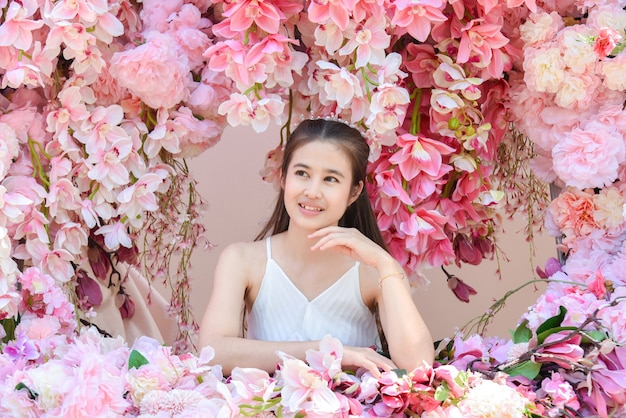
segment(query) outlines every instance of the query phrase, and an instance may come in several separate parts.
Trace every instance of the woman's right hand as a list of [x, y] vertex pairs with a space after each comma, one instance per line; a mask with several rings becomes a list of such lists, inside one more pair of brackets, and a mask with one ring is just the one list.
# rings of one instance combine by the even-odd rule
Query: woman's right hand
[[377, 352], [373, 349], [368, 347], [356, 347], [344, 346], [342, 362], [342, 368], [346, 370], [351, 370], [355, 371], [359, 368], [366, 368], [371, 374], [377, 378], [381, 376], [380, 368], [384, 371], [390, 371], [397, 368], [393, 361]]

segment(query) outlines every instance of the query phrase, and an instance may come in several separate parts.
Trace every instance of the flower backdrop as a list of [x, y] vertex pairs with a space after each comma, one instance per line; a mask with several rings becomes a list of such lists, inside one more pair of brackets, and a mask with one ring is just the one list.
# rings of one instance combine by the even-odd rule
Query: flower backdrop
[[[626, 121], [625, 1], [405, 1], [399, 0], [255, 1], [0, 0], [0, 77], [0, 337], [0, 413], [11, 416], [349, 416], [496, 417], [519, 416], [626, 416], [626, 329], [624, 278]], [[473, 324], [439, 345], [435, 367], [373, 375], [341, 371], [341, 345], [329, 337], [303, 361], [283, 356], [275, 374], [240, 368], [224, 379], [219, 366], [210, 366], [211, 347], [194, 354], [193, 335], [197, 327], [189, 309], [190, 255], [196, 247], [210, 247], [202, 224], [203, 204], [184, 159], [196, 157], [217, 142], [226, 126], [249, 125], [260, 134], [272, 123], [283, 127], [275, 149], [269, 152], [261, 176], [275, 183], [283, 144], [293, 126], [304, 117], [340, 117], [363, 131], [372, 149], [368, 189], [388, 247], [416, 284], [424, 281], [420, 268], [479, 262], [494, 255], [501, 206], [508, 212], [545, 210], [547, 229], [559, 238], [565, 264], [552, 259], [538, 274], [549, 288], [517, 323], [511, 339], [483, 338], [481, 331], [508, 295]], [[131, 346], [88, 325], [102, 301], [102, 286], [115, 289], [120, 316], [131, 319], [137, 302], [128, 295], [125, 265], [140, 266], [145, 276], [172, 286], [169, 314], [177, 320], [179, 333], [171, 348], [144, 337]], [[473, 289], [447, 272], [449, 287], [466, 302]], [[548, 205], [536, 178], [560, 187], [564, 191]], [[522, 171], [527, 158], [533, 173]]]

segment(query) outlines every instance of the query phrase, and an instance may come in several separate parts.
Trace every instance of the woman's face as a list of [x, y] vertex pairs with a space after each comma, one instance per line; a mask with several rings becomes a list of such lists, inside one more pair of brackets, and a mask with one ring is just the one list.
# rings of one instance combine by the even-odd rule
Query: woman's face
[[326, 141], [312, 141], [295, 150], [286, 172], [283, 177], [284, 199], [285, 206], [290, 218], [290, 228], [295, 225], [308, 230], [317, 230], [325, 226], [336, 225], [343, 215], [347, 207], [355, 201], [361, 190], [362, 184], [355, 188], [352, 184], [352, 168], [349, 160], [342, 149], [336, 144]]

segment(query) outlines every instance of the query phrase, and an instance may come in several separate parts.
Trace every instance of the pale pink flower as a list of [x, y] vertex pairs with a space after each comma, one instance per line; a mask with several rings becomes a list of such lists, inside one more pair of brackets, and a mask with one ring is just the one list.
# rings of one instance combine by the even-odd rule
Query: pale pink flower
[[360, 68], [364, 67], [368, 64], [375, 65], [379, 65], [383, 63], [385, 56], [385, 49], [389, 47], [391, 39], [390, 35], [386, 31], [387, 23], [385, 15], [372, 16], [363, 23], [352, 22], [344, 33], [344, 35], [348, 40], [342, 48], [337, 52], [341, 55], [349, 55], [354, 52], [356, 56], [355, 64], [356, 68]]
[[179, 139], [180, 152], [176, 154], [177, 157], [184, 158], [196, 157], [209, 148], [216, 144], [221, 137], [224, 123], [218, 122], [211, 119], [206, 119], [202, 120], [196, 117], [188, 107], [182, 106], [171, 112], [175, 124], [182, 127], [187, 131]]
[[598, 58], [591, 43], [582, 41], [581, 39], [590, 39], [594, 34], [593, 29], [583, 25], [566, 26], [557, 36], [557, 44], [561, 51], [562, 59], [568, 70], [578, 74], [582, 74], [590, 71], [590, 66], [594, 65]]
[[20, 50], [26, 51], [30, 49], [33, 41], [32, 31], [41, 28], [45, 23], [41, 20], [30, 20], [38, 10], [38, 5], [36, 0], [24, 0], [19, 2], [12, 1], [4, 12], [3, 21], [0, 27], [0, 46], [12, 46]]
[[[292, 44], [297, 44], [293, 40], [282, 35], [269, 35], [251, 47], [246, 57], [245, 62], [246, 67], [251, 68], [259, 62], [263, 62], [265, 66], [263, 78], [266, 78], [264, 83], [266, 88], [272, 88], [278, 85], [282, 87], [290, 87], [294, 84], [293, 73], [300, 75], [309, 57], [306, 53], [293, 50]], [[257, 82], [264, 82], [260, 78]]]
[[154, 390], [147, 393], [143, 397], [139, 406], [141, 414], [167, 414], [167, 416], [178, 416], [186, 411], [192, 410], [197, 406], [199, 402], [206, 398], [200, 393], [194, 390], [176, 389], [170, 390]]
[[526, 45], [527, 46], [533, 46], [536, 44], [545, 42], [554, 39], [556, 35], [565, 25], [563, 19], [558, 13], [553, 11], [554, 12], [548, 13], [544, 12], [532, 13], [524, 23], [520, 27], [520, 36]]
[[237, 93], [232, 93], [229, 99], [220, 104], [218, 111], [221, 115], [226, 115], [228, 122], [231, 126], [250, 125], [253, 117], [253, 109], [251, 100], [247, 96]]
[[403, 64], [402, 56], [397, 53], [393, 52], [386, 55], [383, 62], [377, 70], [376, 77], [379, 85], [390, 84], [397, 84], [409, 75], [399, 69]]
[[609, 60], [604, 60], [599, 63], [599, 73], [602, 74], [603, 85], [612, 90], [619, 91], [626, 91], [626, 77], [623, 76], [626, 70], [626, 53], [623, 53]]
[[56, 232], [53, 247], [55, 249], [64, 249], [75, 255], [80, 255], [86, 247], [88, 242], [88, 235], [83, 225], [73, 222], [68, 222], [61, 225], [60, 229]]
[[60, 178], [53, 182], [51, 182], [46, 201], [46, 207], [48, 207], [50, 216], [56, 218], [56, 222], [66, 222], [70, 220], [70, 213], [80, 208], [81, 204], [80, 192], [68, 178]]
[[155, 193], [164, 179], [154, 173], [146, 173], [133, 184], [121, 191], [118, 195], [118, 200], [120, 204], [118, 208], [118, 215], [127, 217], [130, 224], [140, 229], [143, 222], [142, 215], [144, 211], [154, 211], [159, 208]]
[[436, 112], [442, 114], [448, 114], [456, 110], [466, 107], [464, 100], [457, 94], [445, 90], [439, 89], [433, 89], [431, 93], [430, 102], [432, 109]]
[[601, 187], [611, 184], [617, 177], [619, 165], [624, 162], [626, 155], [626, 146], [624, 142], [622, 133], [616, 131], [615, 127], [609, 126], [592, 121], [583, 128], [576, 128], [565, 134], [552, 150], [553, 166], [555, 172], [566, 184], [580, 188], [593, 187]]
[[339, 67], [331, 62], [323, 61], [317, 61], [317, 66], [322, 70], [322, 74], [319, 79], [320, 87], [320, 102], [323, 104], [329, 104], [333, 102], [337, 102], [337, 106], [342, 109], [347, 108], [354, 97], [361, 97], [363, 93], [361, 85], [356, 76], [350, 72], [344, 67]]
[[187, 132], [184, 126], [174, 122], [171, 118], [168, 110], [162, 108], [157, 111], [157, 119], [155, 127], [147, 136], [143, 144], [143, 150], [149, 158], [155, 158], [163, 148], [170, 153], [175, 154], [180, 152], [180, 143], [181, 139]]
[[328, 54], [333, 55], [342, 45], [344, 41], [344, 37], [343, 33], [336, 24], [330, 22], [325, 24], [320, 24], [316, 26], [314, 34], [315, 38], [315, 45], [319, 46], [324, 48]]
[[478, 87], [482, 84], [481, 78], [467, 77], [464, 70], [460, 65], [456, 64], [448, 57], [444, 55], [438, 55], [441, 62], [432, 76], [436, 86], [439, 87], [450, 90], [460, 91], [463, 96], [464, 97], [469, 100], [478, 100], [481, 96], [481, 92]]
[[593, 214], [594, 219], [598, 225], [606, 229], [612, 229], [621, 226], [626, 220], [626, 204], [624, 196], [620, 192], [619, 190], [613, 187], [602, 188], [599, 194], [594, 194], [593, 197], [594, 204], [596, 209]]
[[285, 19], [283, 11], [270, 1], [262, 0], [238, 0], [238, 1], [230, 3], [225, 7], [224, 16], [229, 18], [230, 29], [235, 32], [244, 32], [254, 24], [269, 34], [274, 34], [278, 33], [281, 20]]
[[280, 177], [283, 158], [283, 146], [279, 145], [278, 147], [268, 152], [265, 159], [263, 169], [259, 173], [263, 181], [273, 184], [274, 188], [278, 191], [280, 187], [281, 178]]
[[116, 53], [112, 56], [109, 71], [121, 86], [125, 87], [149, 106], [156, 109], [173, 107], [187, 97], [188, 93], [187, 87], [189, 74], [189, 70], [186, 59], [178, 54], [177, 43], [169, 36], [164, 34], [150, 33], [145, 43], [131, 50]]
[[288, 357], [282, 353], [283, 361], [283, 365], [281, 369], [281, 377], [284, 383], [281, 393], [281, 404], [290, 412], [304, 411], [308, 414], [333, 414], [339, 409], [340, 405], [339, 401], [333, 391], [329, 388], [328, 383], [323, 377], [321, 373], [313, 369], [301, 360]]
[[471, 388], [465, 397], [458, 405], [458, 407], [463, 416], [487, 418], [522, 418], [526, 416], [526, 410], [530, 405], [530, 401], [512, 387], [489, 380], [480, 380], [477, 385]]
[[348, 26], [350, 18], [350, 14], [354, 8], [358, 0], [324, 0], [320, 1], [314, 1], [310, 2], [307, 11], [308, 18], [313, 22], [320, 24], [325, 24], [333, 21], [341, 31], [345, 31]]
[[568, 72], [564, 75], [563, 82], [559, 89], [556, 93], [554, 98], [555, 104], [561, 107], [579, 110], [584, 110], [593, 105], [596, 99], [594, 94], [601, 83], [601, 79], [597, 75], [584, 73], [580, 75], [572, 74]]
[[98, 181], [105, 188], [111, 190], [116, 187], [124, 185], [129, 182], [129, 172], [123, 163], [132, 151], [132, 143], [129, 137], [125, 137], [117, 140], [111, 144], [109, 149], [105, 150], [99, 150], [95, 153], [90, 155], [85, 161], [90, 165], [88, 175], [90, 179]]
[[439, 0], [432, 0], [416, 2], [408, 0], [397, 0], [393, 3], [395, 8], [391, 23], [403, 28], [412, 36], [420, 42], [425, 42], [430, 33], [431, 27], [434, 23], [441, 22], [445, 22], [447, 18], [442, 11], [446, 7], [446, 2]]
[[244, 368], [236, 367], [231, 371], [230, 383], [233, 387], [233, 398], [239, 404], [251, 403], [255, 397], [265, 402], [275, 396], [275, 388], [277, 383], [266, 371], [253, 368]]
[[54, 49], [59, 49], [62, 43], [71, 50], [80, 51], [84, 50], [87, 45], [94, 37], [92, 33], [88, 32], [84, 25], [78, 22], [63, 21], [59, 21], [49, 32], [46, 42], [46, 47]]
[[129, 248], [132, 246], [132, 242], [125, 224], [121, 222], [114, 222], [102, 226], [95, 231], [95, 235], [104, 235], [105, 244], [107, 248], [112, 251], [117, 250], [120, 245]]
[[524, 80], [529, 88], [537, 92], [556, 93], [563, 82], [565, 65], [562, 59], [560, 49], [556, 47], [544, 46], [543, 45], [539, 48], [529, 48], [525, 49], [524, 64]]
[[410, 102], [410, 97], [408, 91], [404, 88], [391, 84], [379, 85], [375, 93], [371, 96], [370, 113], [365, 124], [376, 133], [381, 134], [392, 131], [399, 127], [404, 119], [408, 105]]
[[241, 89], [245, 89], [249, 87], [249, 75], [244, 63], [249, 47], [244, 45], [240, 40], [229, 39], [225, 41], [217, 43], [207, 49], [204, 53], [204, 57], [208, 59], [208, 66], [211, 70], [216, 71], [224, 72], [227, 77], [235, 81], [236, 85]]
[[270, 122], [273, 121], [280, 126], [283, 122], [283, 114], [285, 103], [279, 95], [270, 95], [269, 96], [253, 103], [253, 110], [251, 122], [251, 126], [257, 133], [264, 132], [268, 127]]
[[74, 261], [74, 257], [71, 253], [64, 249], [55, 249], [44, 254], [39, 263], [42, 272], [46, 273], [55, 278], [56, 282], [64, 283], [70, 281], [74, 274], [74, 269], [72, 263]]
[[109, 145], [119, 140], [128, 138], [128, 134], [119, 125], [122, 121], [124, 117], [123, 110], [120, 105], [112, 105], [107, 107], [98, 106], [90, 111], [89, 117], [82, 122], [79, 130], [74, 133], [74, 137], [83, 143], [88, 154], [96, 153], [107, 149]]

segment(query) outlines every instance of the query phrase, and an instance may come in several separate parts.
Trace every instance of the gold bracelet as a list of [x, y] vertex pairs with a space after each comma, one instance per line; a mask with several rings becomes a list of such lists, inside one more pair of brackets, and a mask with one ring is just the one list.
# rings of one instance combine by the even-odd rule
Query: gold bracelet
[[391, 277], [396, 276], [400, 278], [402, 280], [404, 279], [405, 275], [403, 272], [396, 272], [384, 276], [379, 279], [379, 287], [382, 288], [382, 282], [388, 278]]

